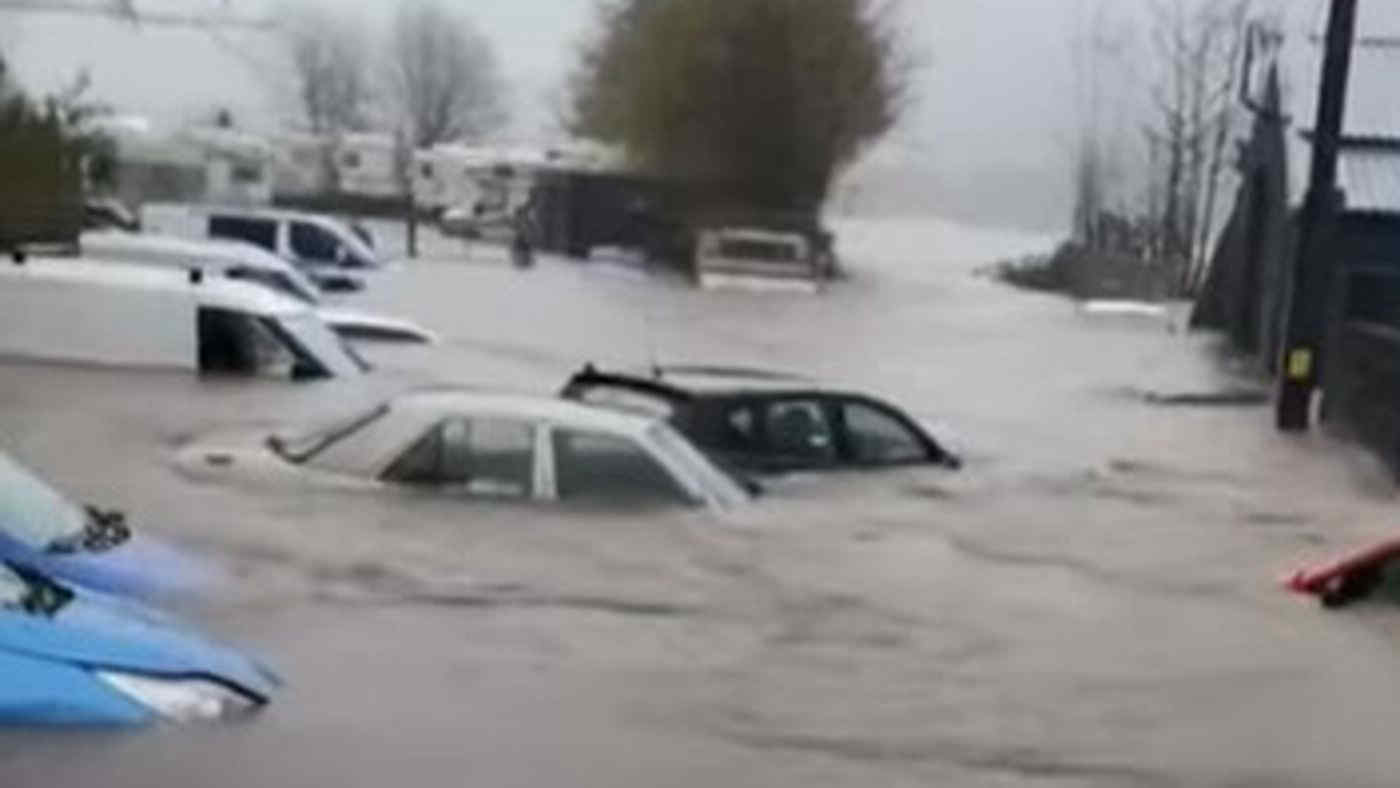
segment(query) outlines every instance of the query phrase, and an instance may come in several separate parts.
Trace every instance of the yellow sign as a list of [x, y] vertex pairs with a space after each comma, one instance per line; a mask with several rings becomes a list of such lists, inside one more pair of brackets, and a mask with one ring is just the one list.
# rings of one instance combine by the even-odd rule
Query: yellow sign
[[1313, 353], [1309, 348], [1291, 350], [1287, 360], [1287, 376], [1294, 380], [1306, 380], [1311, 376], [1313, 365]]

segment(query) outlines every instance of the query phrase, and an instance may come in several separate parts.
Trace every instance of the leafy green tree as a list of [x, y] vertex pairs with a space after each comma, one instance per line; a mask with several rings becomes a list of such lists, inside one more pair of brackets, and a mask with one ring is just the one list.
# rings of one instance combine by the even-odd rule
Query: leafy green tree
[[894, 126], [906, 94], [908, 70], [887, 5], [866, 0], [619, 0], [604, 8], [600, 37], [584, 50], [573, 86], [571, 124], [575, 132], [624, 146], [639, 165], [656, 171], [726, 184], [734, 208], [810, 212], [820, 207], [839, 171]]

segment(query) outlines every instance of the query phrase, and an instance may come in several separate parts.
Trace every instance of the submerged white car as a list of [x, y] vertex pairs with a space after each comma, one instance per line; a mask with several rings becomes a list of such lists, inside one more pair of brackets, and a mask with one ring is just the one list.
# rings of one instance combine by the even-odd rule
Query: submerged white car
[[663, 420], [553, 399], [457, 390], [433, 390], [407, 393], [342, 422], [319, 428], [285, 433], [228, 433], [182, 448], [176, 463], [186, 474], [198, 479], [357, 489], [407, 487], [433, 490], [469, 498], [575, 502], [615, 505], [683, 504], [723, 509], [745, 502], [751, 495], [744, 482], [719, 469]]

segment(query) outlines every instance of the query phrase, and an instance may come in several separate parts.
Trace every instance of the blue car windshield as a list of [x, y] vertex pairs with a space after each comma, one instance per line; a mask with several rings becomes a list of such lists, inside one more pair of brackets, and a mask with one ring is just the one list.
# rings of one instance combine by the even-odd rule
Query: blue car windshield
[[25, 468], [4, 454], [0, 452], [0, 533], [36, 550], [46, 550], [55, 545], [80, 540], [87, 529], [89, 518], [86, 511], [67, 499]]
[[0, 608], [13, 608], [21, 606], [28, 593], [28, 587], [22, 578], [6, 565], [0, 562]]

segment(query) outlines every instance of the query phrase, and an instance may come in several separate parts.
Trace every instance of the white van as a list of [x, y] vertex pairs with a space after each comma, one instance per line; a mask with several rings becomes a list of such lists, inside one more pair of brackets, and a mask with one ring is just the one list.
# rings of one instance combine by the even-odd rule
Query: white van
[[369, 367], [303, 303], [259, 286], [218, 277], [206, 277], [197, 269], [187, 272], [88, 259], [61, 260], [32, 258], [22, 261], [0, 260], [0, 354], [29, 359], [186, 370], [192, 372], [309, 379], [360, 375]]
[[819, 291], [825, 274], [807, 238], [800, 234], [749, 228], [721, 228], [701, 231], [697, 239], [695, 269], [701, 287], [708, 289], [726, 288], [752, 290], [772, 290], [814, 293]]
[[171, 236], [113, 231], [95, 231], [81, 234], [79, 246], [85, 258], [164, 268], [201, 269], [208, 275], [249, 282], [289, 296], [313, 307], [323, 321], [342, 336], [353, 339], [424, 343], [436, 342], [436, 338], [432, 333], [410, 322], [395, 318], [358, 312], [326, 305], [318, 287], [297, 268], [281, 258], [245, 242], [212, 240], [192, 241]]
[[251, 207], [221, 207], [193, 204], [153, 203], [143, 206], [141, 213], [142, 229], [148, 232], [190, 239], [221, 239], [247, 242], [273, 253], [300, 267], [311, 269], [379, 269], [385, 264], [362, 235], [338, 220], [318, 214]]

